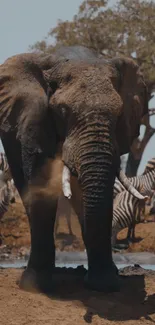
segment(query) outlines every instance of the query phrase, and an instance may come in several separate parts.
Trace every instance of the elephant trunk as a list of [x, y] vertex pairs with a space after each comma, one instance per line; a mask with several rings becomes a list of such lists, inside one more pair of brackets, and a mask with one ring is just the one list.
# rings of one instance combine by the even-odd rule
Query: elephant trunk
[[97, 126], [95, 130], [91, 128], [82, 134], [81, 131], [82, 143], [80, 150], [79, 160], [80, 162], [80, 167], [78, 175], [82, 190], [83, 200], [83, 222], [82, 229], [84, 242], [87, 250], [88, 258], [88, 264], [90, 268], [100, 261], [102, 263], [103, 260], [107, 262], [111, 263], [111, 237], [112, 217], [113, 195], [113, 184], [114, 184], [117, 166], [116, 161], [116, 157], [113, 138], [113, 134], [108, 123], [103, 127]]

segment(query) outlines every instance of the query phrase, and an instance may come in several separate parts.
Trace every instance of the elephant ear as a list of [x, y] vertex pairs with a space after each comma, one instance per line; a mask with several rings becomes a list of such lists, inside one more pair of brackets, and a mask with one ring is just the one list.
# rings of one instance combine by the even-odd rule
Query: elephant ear
[[[134, 139], [138, 137], [140, 132], [140, 126], [143, 118], [148, 112], [148, 101], [147, 88], [142, 74], [139, 67], [134, 60], [127, 58], [117, 58], [112, 60], [112, 64], [117, 72], [117, 90], [122, 100], [123, 104], [122, 109], [122, 113], [118, 120], [117, 127], [117, 139], [119, 146], [121, 154], [128, 152], [132, 143]], [[121, 136], [123, 132], [123, 137]]]
[[[51, 113], [49, 112], [48, 97], [48, 85], [44, 77], [43, 70], [51, 69], [55, 64], [55, 58], [49, 57], [51, 58], [44, 57], [36, 54], [24, 53], [26, 54], [17, 55], [6, 60], [0, 67], [0, 130], [1, 134], [7, 132], [16, 131], [17, 137], [27, 148], [32, 153], [39, 150], [43, 146], [48, 155], [52, 155], [53, 151], [56, 146], [56, 139], [54, 121], [51, 117]], [[53, 89], [51, 88], [51, 91], [55, 91], [56, 83], [53, 83]], [[52, 87], [52, 82], [50, 86]]]

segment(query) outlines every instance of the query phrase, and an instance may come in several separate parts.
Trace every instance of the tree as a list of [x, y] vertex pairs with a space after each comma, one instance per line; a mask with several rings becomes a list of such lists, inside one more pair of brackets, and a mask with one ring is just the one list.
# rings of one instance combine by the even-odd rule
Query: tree
[[[119, 56], [123, 55], [135, 58], [144, 74], [147, 83], [149, 100], [153, 97], [153, 93], [155, 90], [155, 4], [153, 1], [135, 0], [119, 0], [116, 5], [112, 8], [108, 6], [108, 0], [84, 0], [80, 7], [78, 12], [74, 17], [72, 21], [59, 21], [57, 26], [49, 31], [47, 39], [36, 43], [30, 48], [49, 53], [53, 52], [59, 45], [73, 45], [78, 44], [87, 46], [96, 50], [101, 55], [110, 58], [119, 55]], [[128, 160], [127, 167], [127, 174], [132, 176], [136, 174], [143, 152], [149, 140], [155, 131], [150, 125], [147, 125], [143, 140], [136, 139], [131, 149]], [[50, 39], [54, 37], [55, 41], [50, 43]], [[155, 113], [155, 109], [149, 113]]]

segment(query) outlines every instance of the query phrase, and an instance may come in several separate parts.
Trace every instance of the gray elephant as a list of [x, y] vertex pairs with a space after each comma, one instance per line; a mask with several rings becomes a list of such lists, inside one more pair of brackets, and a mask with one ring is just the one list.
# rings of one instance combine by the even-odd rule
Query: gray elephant
[[[118, 58], [106, 61], [97, 57], [95, 53], [83, 47], [71, 47], [58, 50], [54, 55], [47, 56], [36, 53], [19, 54], [8, 59], [0, 66], [0, 134], [4, 148], [15, 184], [22, 198], [25, 187], [32, 183], [38, 174], [37, 185], [46, 186], [49, 174], [43, 175], [43, 167], [47, 158], [54, 158], [58, 150], [62, 153], [62, 159], [71, 176], [72, 203], [80, 219], [83, 238], [86, 248], [88, 259], [88, 270], [85, 280], [85, 285], [89, 288], [101, 291], [113, 291], [118, 290], [120, 285], [117, 270], [112, 260], [111, 235], [113, 208], [113, 186], [116, 175], [123, 183], [123, 175], [120, 171], [120, 155], [128, 153], [133, 140], [139, 135], [141, 119], [148, 111], [148, 105], [146, 85], [137, 65], [131, 58]], [[52, 273], [55, 262], [55, 248], [53, 236], [57, 202], [42, 195], [26, 204], [23, 199], [29, 219], [31, 235], [31, 252], [27, 268], [22, 275], [20, 282], [20, 287], [27, 289], [33, 286], [44, 292], [50, 291], [52, 287]], [[135, 191], [124, 178], [124, 184], [131, 191]], [[81, 193], [78, 198], [81, 203], [77, 205], [77, 193], [75, 188]]]

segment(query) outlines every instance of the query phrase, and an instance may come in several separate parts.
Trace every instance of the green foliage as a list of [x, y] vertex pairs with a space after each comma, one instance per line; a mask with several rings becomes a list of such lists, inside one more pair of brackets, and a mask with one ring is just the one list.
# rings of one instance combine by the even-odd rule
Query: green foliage
[[[150, 94], [155, 90], [155, 1], [125, 0], [119, 0], [115, 7], [109, 8], [107, 0], [84, 0], [79, 9], [78, 13], [74, 17], [72, 21], [60, 21], [59, 19], [57, 26], [49, 32], [47, 37], [48, 45], [46, 41], [38, 42], [30, 48], [50, 53], [58, 46], [62, 45], [73, 45], [78, 44], [87, 46], [93, 48], [106, 57], [113, 57], [119, 55], [124, 55], [134, 57], [137, 61], [145, 75], [147, 81]], [[56, 42], [52, 42], [54, 38]]]

